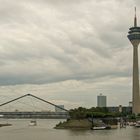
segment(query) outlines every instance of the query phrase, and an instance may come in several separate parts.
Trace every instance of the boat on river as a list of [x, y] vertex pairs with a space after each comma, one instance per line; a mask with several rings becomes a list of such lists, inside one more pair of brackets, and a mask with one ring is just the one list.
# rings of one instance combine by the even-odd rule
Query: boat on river
[[140, 121], [137, 121], [135, 125], [135, 127], [140, 127]]
[[131, 126], [135, 126], [136, 124], [136, 122], [129, 122], [128, 125]]
[[100, 130], [111, 129], [111, 126], [94, 126], [90, 129], [95, 130]]
[[37, 125], [37, 121], [35, 120], [31, 120], [29, 124], [29, 126], [36, 126]]
[[100, 126], [96, 126], [92, 127], [92, 130], [102, 130], [107, 129], [105, 128], [107, 127], [103, 126], [98, 127]]

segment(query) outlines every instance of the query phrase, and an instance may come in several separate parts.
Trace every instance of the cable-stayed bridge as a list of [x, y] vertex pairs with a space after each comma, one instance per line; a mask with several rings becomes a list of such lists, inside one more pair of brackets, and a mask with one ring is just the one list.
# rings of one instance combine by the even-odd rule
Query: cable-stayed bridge
[[[1, 104], [0, 105], [0, 117], [3, 118], [38, 118], [42, 119], [49, 118], [69, 118], [69, 111], [66, 109], [60, 106], [46, 100], [31, 94], [27, 94], [22, 96], [21, 96], [17, 98], [10, 100]], [[23, 99], [24, 98], [26, 97], [32, 97], [32, 101], [31, 99], [30, 103], [33, 109], [29, 110], [24, 109], [24, 106], [22, 105], [18, 105], [19, 101]], [[61, 111], [57, 112], [48, 110], [47, 111], [45, 105], [48, 105], [54, 108], [57, 108]], [[45, 107], [45, 110], [38, 109], [37, 102], [37, 101], [41, 101], [39, 102], [44, 103], [40, 106], [43, 107]], [[10, 105], [13, 104], [13, 102], [15, 107], [16, 105], [16, 108], [18, 108], [19, 106], [23, 109], [18, 109], [13, 108], [13, 106]], [[22, 104], [26, 105], [26, 106], [30, 107], [28, 103], [28, 105], [24, 102], [22, 100]], [[36, 102], [34, 104], [33, 102], [33, 98]], [[12, 110], [10, 112], [10, 108], [12, 107]], [[8, 111], [6, 110], [8, 107], [9, 110]], [[6, 109], [5, 110], [5, 105], [6, 107]], [[3, 106], [4, 108], [2, 111]]]

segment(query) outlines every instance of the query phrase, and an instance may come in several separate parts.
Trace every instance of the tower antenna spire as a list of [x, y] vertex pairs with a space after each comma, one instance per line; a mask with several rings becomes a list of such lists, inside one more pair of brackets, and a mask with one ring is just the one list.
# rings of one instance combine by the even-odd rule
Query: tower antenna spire
[[134, 23], [134, 27], [137, 27], [137, 23], [136, 10], [136, 6], [135, 8], [135, 12]]

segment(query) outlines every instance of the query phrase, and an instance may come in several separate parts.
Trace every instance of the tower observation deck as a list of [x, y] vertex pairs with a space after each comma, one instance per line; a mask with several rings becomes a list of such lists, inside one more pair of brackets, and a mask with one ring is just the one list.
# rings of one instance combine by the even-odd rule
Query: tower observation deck
[[137, 26], [136, 7], [135, 10], [134, 25], [134, 27], [129, 28], [129, 31], [127, 36], [131, 43], [132, 43], [133, 47], [133, 82], [132, 89], [133, 87], [132, 91], [133, 93], [132, 92], [133, 96], [132, 107], [132, 112], [136, 114], [140, 113], [140, 100], [139, 85], [139, 73], [138, 58], [138, 46], [140, 42], [140, 27]]

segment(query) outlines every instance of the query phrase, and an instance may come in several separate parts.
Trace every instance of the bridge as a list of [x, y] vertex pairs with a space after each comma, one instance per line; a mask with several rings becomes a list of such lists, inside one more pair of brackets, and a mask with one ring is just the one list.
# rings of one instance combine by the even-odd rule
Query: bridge
[[0, 114], [0, 118], [34, 118], [45, 119], [50, 118], [48, 119], [53, 118], [60, 118], [58, 119], [63, 118], [61, 119], [69, 118], [69, 110], [66, 109], [53, 103], [41, 98], [31, 94], [28, 94], [21, 96], [17, 98], [10, 100], [1, 104], [0, 105], [0, 109], [3, 106], [10, 104], [16, 101], [26, 97], [30, 97], [29, 96], [34, 98], [40, 101], [50, 105], [54, 107], [58, 108], [63, 111], [58, 112], [46, 111], [17, 111], [19, 110], [14, 111], [10, 112], [12, 111], [1, 111]]

